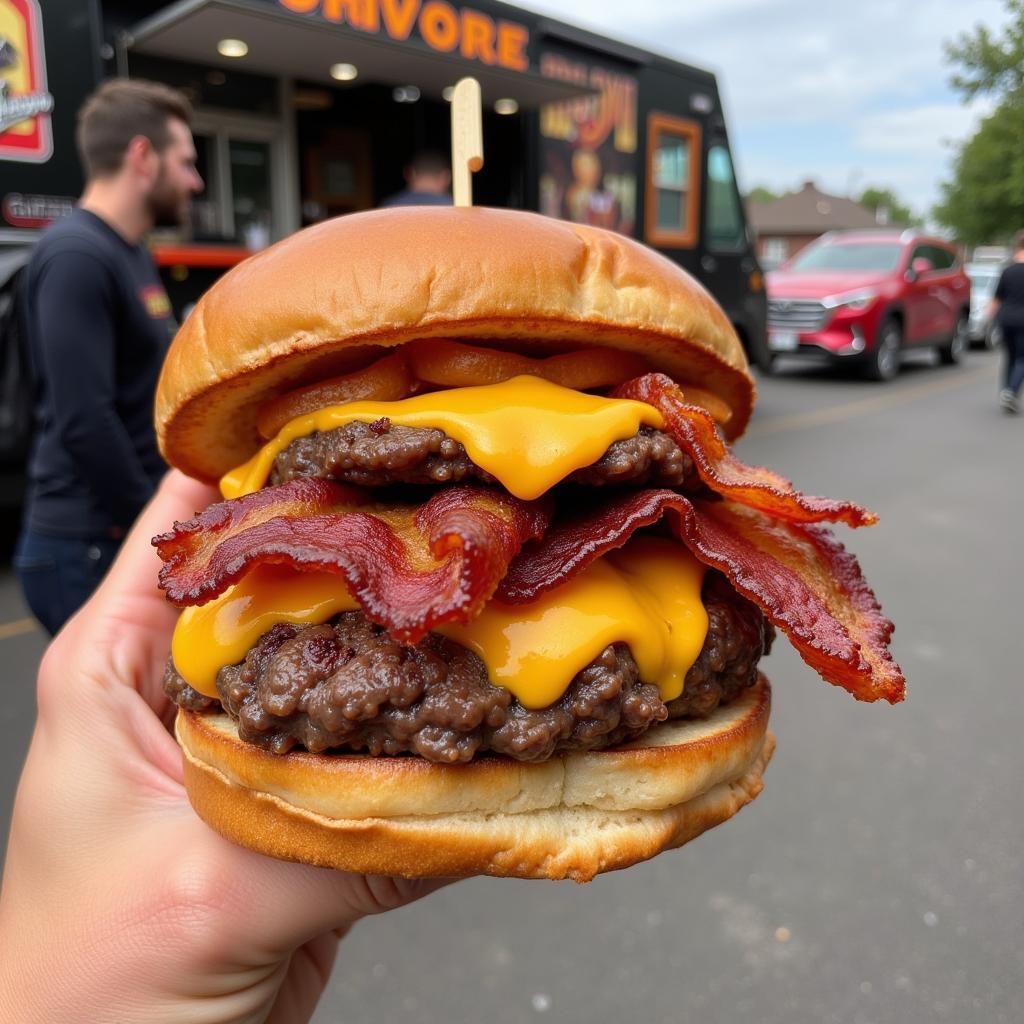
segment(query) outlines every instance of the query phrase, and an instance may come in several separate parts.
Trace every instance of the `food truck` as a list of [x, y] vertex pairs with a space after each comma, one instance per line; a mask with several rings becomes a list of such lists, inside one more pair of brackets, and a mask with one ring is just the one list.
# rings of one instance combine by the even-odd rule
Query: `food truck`
[[178, 315], [221, 273], [255, 249], [326, 217], [372, 208], [403, 187], [403, 169], [418, 150], [447, 150], [450, 130], [449, 103], [453, 84], [468, 74], [479, 80], [483, 102], [484, 167], [473, 179], [477, 204], [524, 209], [620, 231], [653, 246], [701, 280], [725, 308], [754, 362], [766, 361], [764, 291], [733, 169], [726, 122], [714, 74], [511, 5], [483, 0], [100, 0], [0, 0], [0, 247], [27, 246], [42, 226], [70, 211], [83, 183], [74, 144], [75, 114], [83, 99], [103, 78], [116, 75], [158, 80], [182, 89], [195, 105], [194, 134], [205, 191], [193, 204], [191, 223], [180, 232], [153, 236], [154, 251]]

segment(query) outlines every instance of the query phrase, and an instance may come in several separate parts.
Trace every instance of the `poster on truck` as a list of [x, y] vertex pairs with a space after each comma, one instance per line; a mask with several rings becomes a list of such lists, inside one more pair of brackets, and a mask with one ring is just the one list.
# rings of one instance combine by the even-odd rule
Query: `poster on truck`
[[544, 52], [539, 66], [543, 75], [583, 85], [596, 91], [592, 96], [545, 105], [540, 115], [541, 159], [539, 190], [540, 211], [550, 216], [611, 229], [630, 236], [635, 235], [637, 200], [637, 79], [609, 67], [553, 52]]

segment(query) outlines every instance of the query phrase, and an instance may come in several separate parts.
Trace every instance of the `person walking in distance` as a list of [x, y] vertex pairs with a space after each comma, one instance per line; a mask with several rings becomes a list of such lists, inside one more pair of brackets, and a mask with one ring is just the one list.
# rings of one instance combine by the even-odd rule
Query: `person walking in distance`
[[1008, 413], [1018, 413], [1021, 388], [1024, 384], [1024, 231], [1018, 231], [1014, 238], [1013, 247], [1013, 262], [1003, 270], [989, 308], [989, 317], [995, 316], [999, 325], [1006, 353], [1003, 383], [999, 398], [1001, 407]]
[[166, 468], [158, 452], [152, 422], [152, 402], [162, 360], [177, 325], [153, 261], [142, 241], [153, 227], [181, 225], [188, 219], [191, 197], [203, 189], [190, 128], [191, 108], [183, 94], [158, 83], [121, 79], [104, 82], [86, 101], [78, 114], [77, 141], [87, 183], [75, 212], [45, 230], [26, 270], [23, 314], [32, 366], [37, 430], [29, 460], [29, 487], [22, 529], [15, 554], [15, 566], [29, 608], [52, 635], [86, 601], [107, 570], [125, 533], [153, 493]]

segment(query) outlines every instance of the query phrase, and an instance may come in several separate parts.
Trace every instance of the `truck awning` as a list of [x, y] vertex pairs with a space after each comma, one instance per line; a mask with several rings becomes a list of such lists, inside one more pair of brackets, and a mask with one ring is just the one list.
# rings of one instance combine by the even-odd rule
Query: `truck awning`
[[[124, 41], [129, 51], [208, 65], [338, 85], [329, 75], [330, 66], [341, 61], [353, 64], [359, 69], [359, 81], [417, 86], [424, 95], [440, 99], [443, 89], [468, 74], [479, 80], [485, 105], [507, 96], [516, 100], [522, 109], [534, 109], [545, 104], [595, 94], [597, 90], [543, 76], [533, 71], [519, 72], [391, 40], [382, 34], [365, 33], [342, 25], [245, 0], [180, 0], [134, 26]], [[243, 39], [249, 51], [243, 59], [222, 57], [217, 50], [218, 40]]]

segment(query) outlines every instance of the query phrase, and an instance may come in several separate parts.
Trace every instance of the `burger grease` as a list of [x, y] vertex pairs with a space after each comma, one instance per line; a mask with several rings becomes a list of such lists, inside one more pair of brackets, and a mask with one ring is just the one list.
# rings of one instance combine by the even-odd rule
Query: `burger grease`
[[176, 338], [159, 381], [157, 433], [167, 461], [197, 478], [219, 482], [224, 500], [154, 540], [164, 561], [160, 585], [183, 610], [174, 638], [165, 687], [176, 701], [189, 795], [198, 813], [225, 836], [271, 855], [350, 870], [415, 876], [477, 873], [584, 880], [679, 845], [732, 815], [757, 794], [774, 742], [768, 730], [769, 688], [757, 665], [779, 626], [818, 673], [862, 699], [902, 699], [903, 678], [886, 649], [891, 629], [854, 561], [822, 524], [869, 525], [875, 517], [849, 502], [805, 496], [768, 470], [743, 465], [725, 447], [749, 421], [755, 392], [736, 333], [710, 296], [675, 264], [622, 236], [524, 213], [481, 209], [406, 208], [350, 216], [306, 230], [237, 266], [205, 295]]

